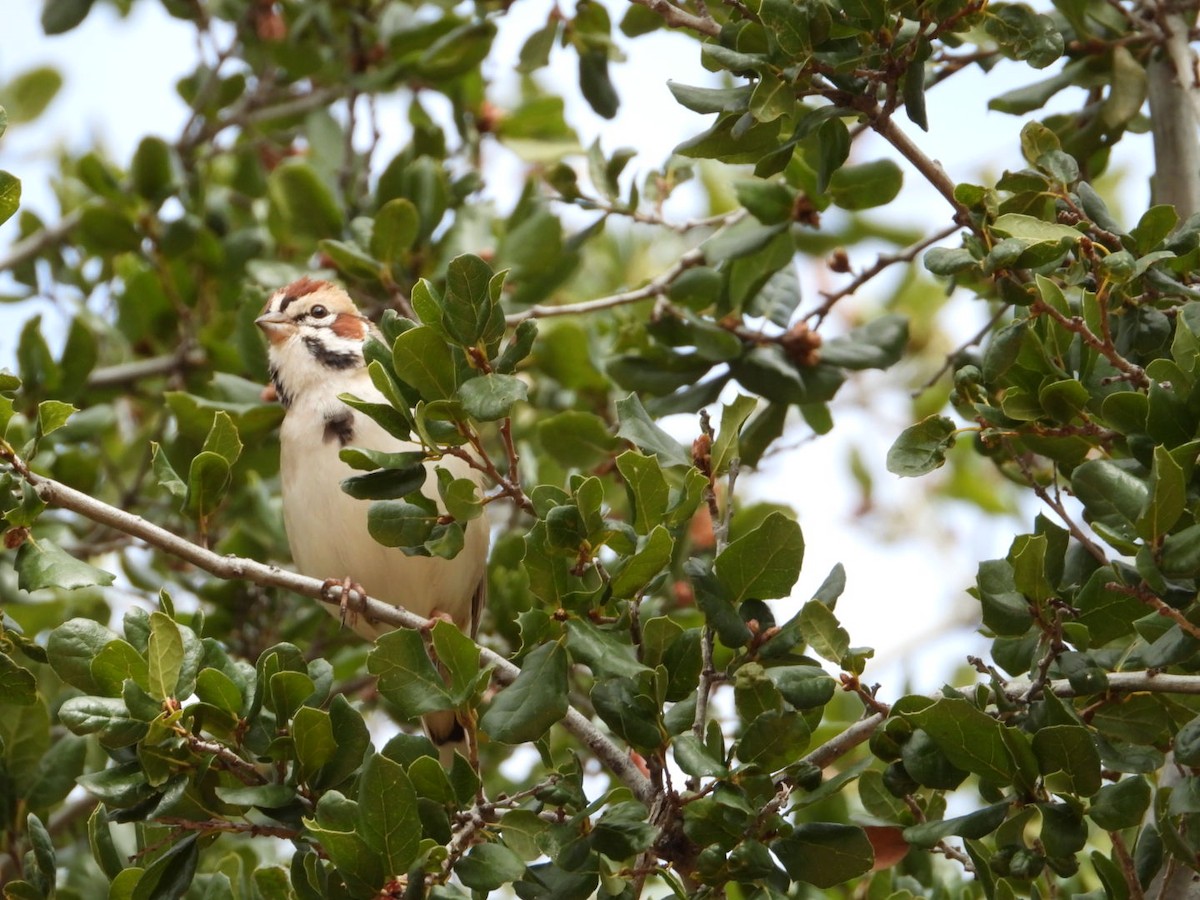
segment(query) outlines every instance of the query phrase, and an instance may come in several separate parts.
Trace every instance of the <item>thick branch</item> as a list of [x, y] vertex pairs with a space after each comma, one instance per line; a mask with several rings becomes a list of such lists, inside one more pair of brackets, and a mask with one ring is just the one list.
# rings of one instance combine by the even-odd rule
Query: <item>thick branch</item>
[[1200, 117], [1200, 101], [1191, 49], [1188, 42], [1188, 23], [1179, 12], [1166, 12], [1159, 18], [1162, 31], [1162, 55], [1151, 59], [1147, 67], [1147, 90], [1150, 108], [1155, 160], [1154, 203], [1173, 205], [1182, 220], [1200, 210], [1200, 142], [1196, 139]]
[[[1108, 692], [1119, 693], [1143, 693], [1200, 694], [1200, 676], [1157, 673], [1149, 671], [1107, 673]], [[1044, 690], [1057, 696], [1067, 698], [1082, 695], [1065, 679], [1055, 679], [1044, 684]], [[1028, 693], [1031, 683], [1028, 679], [1009, 681], [1004, 687], [1004, 693], [1010, 700], [1021, 700]]]
[[[28, 471], [19, 460], [11, 460], [45, 503], [70, 510], [88, 519], [137, 538], [149, 545], [190, 563], [216, 577], [228, 580], [246, 580], [264, 586], [281, 588], [325, 602], [338, 603], [337, 591], [328, 591], [323, 581], [245, 558], [218, 555], [137, 516], [116, 508], [54, 480]], [[653, 786], [624, 751], [610, 740], [588, 719], [572, 707], [562, 721], [562, 725], [593, 752], [639, 799], [649, 803], [654, 793]], [[397, 627], [419, 629], [431, 627], [431, 622], [406, 610], [372, 598], [362, 598], [362, 611], [371, 618]], [[519, 668], [491, 649], [480, 646], [481, 662], [493, 668], [493, 677], [502, 685], [510, 685], [520, 673]]]

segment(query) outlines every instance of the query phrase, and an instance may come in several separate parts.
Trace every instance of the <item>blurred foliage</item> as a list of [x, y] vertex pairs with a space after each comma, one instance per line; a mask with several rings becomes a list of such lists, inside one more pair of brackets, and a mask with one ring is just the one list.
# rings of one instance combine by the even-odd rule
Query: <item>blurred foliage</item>
[[[0, 496], [5, 542], [0, 588], [0, 879], [6, 898], [334, 898], [483, 896], [502, 889], [523, 898], [660, 895], [754, 897], [1139, 896], [1166, 872], [1197, 867], [1199, 766], [1200, 388], [1200, 221], [1161, 204], [1121, 222], [1093, 186], [1125, 132], [1145, 130], [1146, 67], [1159, 51], [1159, 27], [1127, 2], [1056, 0], [1049, 11], [979, 0], [772, 0], [555, 6], [308, 0], [161, 0], [197, 32], [197, 65], [176, 87], [191, 113], [178, 135], [145, 134], [129, 160], [90, 150], [58, 157], [56, 222], [21, 208], [18, 177], [0, 171], [0, 222], [11, 217], [4, 288], [22, 321], [14, 370], [0, 372]], [[382, 329], [367, 351], [372, 379], [392, 404], [359, 406], [392, 433], [420, 441], [430, 458], [467, 453], [491, 476], [484, 493], [447, 477], [414, 492], [415, 459], [348, 450], [374, 536], [407, 552], [454, 556], [465, 520], [496, 512], [483, 640], [521, 667], [502, 688], [480, 648], [450, 625], [391, 633], [366, 648], [311, 603], [251, 581], [221, 581], [130, 537], [106, 510], [128, 511], [219, 554], [287, 564], [278, 500], [277, 406], [264, 399], [265, 353], [253, 321], [269, 291], [305, 273], [340, 280]], [[1004, 559], [982, 561], [974, 593], [993, 649], [976, 682], [884, 706], [860, 679], [873, 650], [855, 645], [836, 614], [848, 573], [839, 564], [793, 618], [777, 621], [773, 600], [790, 596], [802, 568], [805, 539], [790, 509], [739, 503], [734, 481], [791, 433], [822, 436], [837, 426], [831, 401], [866, 369], [888, 370], [872, 384], [911, 389], [930, 377], [887, 461], [896, 476], [955, 467], [943, 490], [992, 511], [1005, 503], [987, 481], [995, 471], [1046, 506]], [[657, 169], [630, 170], [634, 150], [579, 146], [564, 97], [610, 119], [623, 103], [609, 69], [641, 51], [641, 36], [668, 26], [717, 83], [670, 85], [677, 103], [711, 119]], [[1028, 165], [986, 184], [955, 183], [919, 144], [944, 80], [1004, 58], [1044, 71], [989, 104], [1016, 117], [1011, 138]], [[884, 227], [862, 212], [892, 205], [914, 170], [945, 201], [945, 227], [928, 232]], [[390, 724], [453, 708], [470, 733], [468, 752], [444, 767], [430, 743]], [[42, 67], [0, 86], [7, 126], [36, 121], [62, 83]], [[518, 98], [492, 96], [498, 33], [524, 28]], [[488, 202], [493, 152], [522, 159], [524, 182], [508, 210]], [[94, 0], [45, 0], [41, 22], [48, 35], [84, 27]], [[903, 272], [891, 308], [835, 316], [873, 279]], [[946, 304], [976, 304], [989, 327], [948, 344], [938, 319]], [[843, 283], [803, 310], [798, 254], [817, 259]], [[85, 516], [45, 502], [55, 481], [101, 501]], [[570, 59], [578, 82], [546, 87], [550, 59]], [[1074, 86], [1079, 109], [1038, 117], [1046, 102]], [[59, 334], [31, 310], [49, 296], [67, 323]], [[657, 423], [671, 413], [690, 414], [690, 444]], [[708, 208], [686, 221], [672, 212], [682, 189]], [[585, 742], [555, 726], [569, 714], [594, 732]], [[864, 159], [858, 139], [872, 133], [888, 153]], [[849, 257], [883, 248], [876, 263], [854, 270]], [[854, 471], [869, 501], [872, 474], [859, 460]], [[403, 145], [390, 159], [378, 152], [383, 134]]]

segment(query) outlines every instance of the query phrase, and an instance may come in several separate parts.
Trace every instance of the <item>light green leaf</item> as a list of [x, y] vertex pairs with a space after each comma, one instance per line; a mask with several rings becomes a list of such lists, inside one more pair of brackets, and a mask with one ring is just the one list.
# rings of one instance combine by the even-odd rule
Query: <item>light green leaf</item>
[[18, 587], [23, 590], [33, 591], [51, 587], [70, 590], [97, 585], [107, 586], [113, 583], [114, 575], [74, 558], [49, 540], [43, 538], [36, 541], [28, 540], [23, 543], [17, 553], [15, 568], [18, 575]]

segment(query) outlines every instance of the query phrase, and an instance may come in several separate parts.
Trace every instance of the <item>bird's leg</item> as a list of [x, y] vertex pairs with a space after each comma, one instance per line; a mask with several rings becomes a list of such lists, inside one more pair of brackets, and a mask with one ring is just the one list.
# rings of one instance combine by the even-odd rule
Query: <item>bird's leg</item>
[[[368, 595], [363, 587], [349, 576], [342, 579], [326, 579], [323, 586], [323, 592], [328, 596], [332, 596], [336, 588], [339, 608], [341, 613], [341, 622], [344, 628], [349, 621], [350, 627], [354, 628], [360, 611], [368, 624], [375, 624], [366, 611], [366, 600]], [[351, 597], [357, 598], [360, 607], [357, 611], [351, 607]]]

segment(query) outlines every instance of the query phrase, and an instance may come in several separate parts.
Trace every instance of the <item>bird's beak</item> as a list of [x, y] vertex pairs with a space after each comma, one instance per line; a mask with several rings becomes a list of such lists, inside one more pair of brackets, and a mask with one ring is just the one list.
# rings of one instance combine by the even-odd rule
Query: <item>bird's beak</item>
[[256, 318], [255, 323], [265, 334], [271, 344], [275, 344], [285, 340], [294, 328], [293, 322], [284, 314], [280, 312], [267, 312]]

